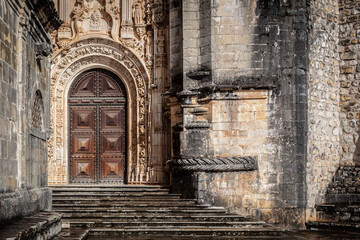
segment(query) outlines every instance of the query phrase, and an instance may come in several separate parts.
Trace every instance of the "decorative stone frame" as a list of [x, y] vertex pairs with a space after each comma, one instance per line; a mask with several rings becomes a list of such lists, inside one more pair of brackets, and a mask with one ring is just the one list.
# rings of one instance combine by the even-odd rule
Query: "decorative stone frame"
[[66, 184], [69, 182], [68, 165], [68, 147], [69, 143], [68, 134], [68, 105], [67, 98], [72, 82], [82, 73], [90, 69], [99, 68], [105, 69], [110, 71], [117, 75], [123, 82], [127, 92], [128, 105], [127, 118], [127, 144], [128, 151], [127, 162], [127, 183], [132, 184], [146, 183], [148, 179], [147, 172], [148, 152], [150, 121], [149, 122], [150, 100], [148, 92], [150, 81], [149, 73], [144, 62], [134, 52], [120, 44], [106, 39], [93, 39], [83, 40], [73, 44], [70, 51], [63, 57], [61, 53], [54, 57], [54, 65], [52, 69], [51, 84], [51, 127], [55, 130], [49, 141], [49, 184]]

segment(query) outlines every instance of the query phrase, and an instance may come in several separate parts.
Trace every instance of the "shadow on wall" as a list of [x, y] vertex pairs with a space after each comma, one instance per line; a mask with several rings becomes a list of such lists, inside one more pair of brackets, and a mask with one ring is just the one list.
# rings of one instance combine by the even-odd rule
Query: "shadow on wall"
[[[352, 161], [348, 162], [340, 163], [340, 164], [333, 177], [332, 181], [329, 185], [326, 192], [325, 201], [326, 203], [341, 204], [349, 204], [360, 203], [360, 163], [359, 159], [360, 153], [360, 137], [356, 142], [355, 147], [355, 151], [353, 154]], [[360, 131], [358, 131], [359, 136], [360, 135]]]
[[355, 161], [352, 163], [341, 164], [337, 170], [334, 176], [332, 181], [329, 185], [326, 194], [325, 199], [326, 203], [343, 204], [349, 204], [360, 203], [360, 161]]

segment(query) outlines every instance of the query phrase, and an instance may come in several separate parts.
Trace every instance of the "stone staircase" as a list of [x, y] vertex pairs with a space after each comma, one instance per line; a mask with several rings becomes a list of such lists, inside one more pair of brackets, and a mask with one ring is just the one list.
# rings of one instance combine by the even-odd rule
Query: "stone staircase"
[[317, 213], [317, 217], [316, 221], [311, 221], [307, 223], [307, 228], [313, 230], [339, 230], [356, 231], [356, 232], [360, 231], [360, 204], [352, 204], [330, 203], [326, 203], [328, 204], [323, 204], [316, 206]]
[[317, 216], [316, 221], [310, 222], [307, 223], [307, 228], [312, 229], [343, 230], [360, 232], [360, 185], [359, 181], [360, 173], [360, 164], [357, 163], [353, 165], [340, 165], [333, 178], [333, 181], [329, 184], [325, 198], [325, 203], [316, 206]]
[[202, 237], [206, 239], [220, 236], [224, 237], [245, 236], [279, 236], [283, 233], [278, 229], [263, 222], [255, 221], [238, 215], [226, 213], [225, 208], [198, 204], [192, 199], [182, 199], [179, 194], [169, 194], [169, 189], [158, 186], [144, 186], [130, 185], [116, 186], [112, 185], [98, 186], [84, 186], [70, 185], [53, 187], [53, 210], [63, 214], [62, 222], [63, 228], [62, 232], [56, 239], [95, 239], [99, 237], [106, 239], [141, 239], [141, 236], [151, 239], [151, 235], [155, 239], [161, 235], [162, 239], [170, 236], [187, 237]]

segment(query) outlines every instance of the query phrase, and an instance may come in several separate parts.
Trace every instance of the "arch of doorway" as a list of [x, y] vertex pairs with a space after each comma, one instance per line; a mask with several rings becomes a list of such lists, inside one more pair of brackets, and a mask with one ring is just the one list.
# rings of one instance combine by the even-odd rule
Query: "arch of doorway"
[[149, 172], [147, 161], [148, 150], [147, 149], [149, 129], [150, 122], [148, 121], [149, 109], [145, 103], [149, 101], [148, 96], [149, 75], [143, 63], [133, 54], [122, 47], [115, 48], [111, 46], [97, 44], [81, 44], [80, 47], [73, 49], [64, 57], [58, 61], [53, 68], [51, 80], [51, 126], [54, 132], [49, 141], [49, 184], [66, 184], [69, 182], [68, 149], [68, 105], [67, 98], [68, 92], [73, 81], [82, 73], [90, 69], [98, 68], [105, 69], [112, 72], [118, 76], [123, 82], [127, 92], [128, 106], [128, 134], [127, 179], [127, 183], [146, 183], [149, 178], [148, 173]]

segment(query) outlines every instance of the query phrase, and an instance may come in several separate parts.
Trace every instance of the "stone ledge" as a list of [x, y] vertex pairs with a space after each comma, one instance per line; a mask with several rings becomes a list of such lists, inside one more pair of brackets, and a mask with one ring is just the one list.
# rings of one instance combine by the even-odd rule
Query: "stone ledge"
[[358, 232], [360, 229], [360, 224], [358, 223], [337, 222], [333, 222], [327, 221], [328, 222], [317, 221], [319, 222], [314, 221], [310, 221], [306, 223], [306, 225], [307, 229], [314, 230], [324, 229], [334, 231], [340, 231], [338, 230], [347, 231], [354, 231]]
[[325, 198], [327, 203], [344, 203], [349, 204], [356, 203], [360, 203], [360, 194], [327, 194]]
[[172, 172], [177, 171], [200, 172], [229, 172], [248, 171], [252, 171], [257, 170], [257, 161], [256, 157], [236, 157], [214, 158], [205, 158], [199, 157], [201, 158], [184, 158], [169, 160], [167, 164], [168, 169]]
[[51, 190], [46, 187], [27, 190], [29, 189], [17, 189], [16, 191], [7, 193], [0, 193], [0, 224], [8, 221], [12, 219], [18, 219], [25, 216], [31, 215], [37, 212], [51, 209]]
[[14, 240], [21, 239], [52, 239], [61, 232], [61, 219], [62, 215], [58, 213], [54, 212], [41, 212], [35, 215], [26, 217], [22, 219], [5, 225], [0, 225], [1, 230], [0, 233], [0, 239], [10, 239]]

